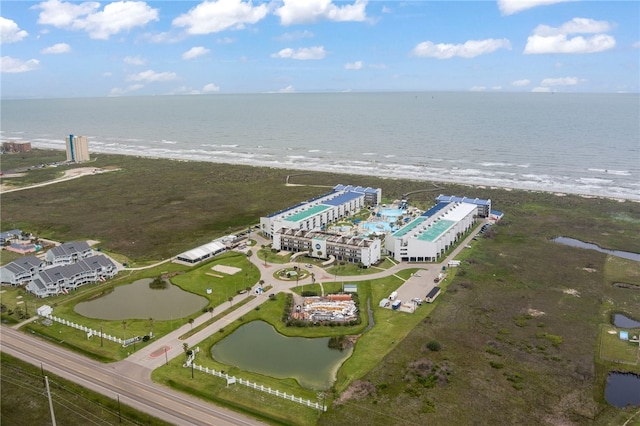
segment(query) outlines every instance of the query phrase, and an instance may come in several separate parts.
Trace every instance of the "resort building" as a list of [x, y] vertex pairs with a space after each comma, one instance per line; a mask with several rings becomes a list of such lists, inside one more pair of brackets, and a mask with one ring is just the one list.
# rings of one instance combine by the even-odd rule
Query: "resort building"
[[277, 250], [285, 250], [293, 252], [307, 252], [310, 257], [325, 259], [333, 257], [337, 260], [353, 263], [360, 263], [367, 268], [380, 260], [381, 252], [381, 243], [379, 239], [369, 239], [356, 236], [349, 237], [317, 231], [309, 231], [304, 229], [280, 228], [273, 237], [273, 248]]
[[11, 141], [7, 142], [2, 142], [2, 151], [9, 153], [22, 153], [31, 151], [31, 142], [20, 142]]
[[17, 286], [31, 282], [34, 276], [43, 270], [46, 265], [42, 260], [35, 256], [32, 255], [23, 257], [4, 266], [0, 267], [0, 283], [7, 285]]
[[466, 197], [460, 197], [444, 195], [440, 195], [436, 198], [436, 202], [448, 202], [463, 203], [472, 204], [477, 206], [477, 216], [479, 217], [486, 218], [490, 216], [491, 210], [491, 200], [489, 199], [486, 200], [477, 198], [474, 199]]
[[97, 254], [80, 260], [73, 264], [68, 264], [51, 267], [43, 270], [36, 274], [26, 287], [28, 291], [41, 298], [53, 296], [73, 290], [82, 285], [99, 281], [103, 281], [116, 275], [118, 271], [116, 266], [110, 259], [103, 255]]
[[270, 215], [260, 219], [260, 229], [265, 236], [273, 238], [278, 231], [283, 228], [311, 231], [322, 231], [331, 223], [359, 212], [364, 206], [377, 205], [381, 200], [381, 189], [368, 188], [340, 185], [336, 185], [331, 192]]
[[93, 251], [86, 241], [77, 241], [75, 242], [63, 243], [50, 249], [45, 255], [45, 259], [49, 265], [54, 265], [69, 264], [74, 263], [81, 259], [85, 258], [92, 255]]
[[22, 231], [19, 229], [15, 229], [13, 230], [5, 231], [0, 233], [0, 244], [3, 245], [7, 244], [12, 241], [14, 241], [20, 239], [22, 235]]
[[67, 162], [73, 162], [77, 163], [89, 161], [90, 159], [88, 145], [88, 138], [85, 136], [75, 136], [71, 134], [66, 138], [66, 146]]
[[478, 210], [477, 204], [472, 203], [446, 201], [448, 202], [440, 202], [390, 235], [385, 238], [385, 249], [396, 261], [427, 262], [437, 261], [440, 256], [459, 239], [461, 235], [473, 226]]
[[176, 260], [190, 264], [198, 263], [224, 252], [233, 247], [238, 238], [234, 235], [230, 235], [216, 239], [209, 243], [203, 245], [182, 253], [176, 256]]

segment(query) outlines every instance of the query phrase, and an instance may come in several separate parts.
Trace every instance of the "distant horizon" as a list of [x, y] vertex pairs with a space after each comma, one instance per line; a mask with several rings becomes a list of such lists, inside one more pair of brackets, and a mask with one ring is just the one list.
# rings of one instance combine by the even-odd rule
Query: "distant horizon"
[[278, 95], [289, 96], [293, 95], [334, 94], [338, 95], [341, 94], [347, 95], [354, 94], [404, 94], [435, 94], [439, 93], [444, 94], [448, 93], [478, 95], [505, 95], [518, 94], [523, 95], [530, 94], [534, 96], [567, 95], [640, 95], [640, 91], [636, 92], [533, 92], [511, 91], [479, 92], [459, 90], [374, 90], [352, 91], [337, 91], [325, 90], [327, 91], [289, 92], [291, 93], [277, 92], [234, 92], [199, 94], [200, 95], [188, 94], [134, 94], [123, 96], [86, 96], [64, 97], [42, 97], [20, 98], [22, 97], [8, 98], [0, 97], [0, 102], [6, 101], [23, 100], [61, 100], [84, 99], [116, 99], [160, 97], [190, 97], [205, 96], [218, 97], [242, 95]]
[[474, 92], [640, 93], [640, 2], [629, 0], [614, 1], [534, 0], [454, 1], [289, 0], [113, 1], [104, 2], [45, 0], [3, 2], [0, 19], [2, 99], [45, 99], [210, 94], [385, 92], [441, 91]]

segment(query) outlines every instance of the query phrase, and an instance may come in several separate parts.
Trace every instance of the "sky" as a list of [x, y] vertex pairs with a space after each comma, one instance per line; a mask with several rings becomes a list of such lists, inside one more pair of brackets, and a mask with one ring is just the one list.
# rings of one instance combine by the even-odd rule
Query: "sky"
[[53, 0], [39, 2], [3, 0], [0, 4], [0, 96], [4, 99], [171, 95], [201, 95], [221, 93], [280, 93], [413, 91], [557, 92], [634, 93], [640, 92], [640, 2], [633, 0], [607, 1], [535, 0], [449, 1], [294, 0], [254, 1], [241, 0], [84, 2]]

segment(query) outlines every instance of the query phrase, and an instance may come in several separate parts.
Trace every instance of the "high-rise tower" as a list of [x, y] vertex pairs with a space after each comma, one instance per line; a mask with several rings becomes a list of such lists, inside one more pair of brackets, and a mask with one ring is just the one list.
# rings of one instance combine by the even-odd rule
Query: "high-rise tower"
[[66, 146], [67, 162], [75, 162], [77, 163], [91, 160], [90, 159], [88, 147], [88, 138], [85, 136], [75, 136], [71, 134], [66, 138]]

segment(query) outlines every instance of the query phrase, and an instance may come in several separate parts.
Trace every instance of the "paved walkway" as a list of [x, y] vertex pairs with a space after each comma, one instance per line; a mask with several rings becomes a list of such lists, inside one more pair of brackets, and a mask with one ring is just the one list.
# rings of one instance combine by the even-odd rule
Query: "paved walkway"
[[[196, 347], [199, 343], [229, 324], [250, 312], [269, 299], [269, 295], [288, 291], [297, 285], [306, 285], [312, 283], [312, 278], [308, 277], [297, 282], [288, 282], [276, 279], [273, 275], [276, 270], [300, 265], [295, 262], [280, 264], [266, 262], [258, 257], [257, 248], [271, 243], [256, 233], [251, 233], [250, 238], [256, 241], [256, 245], [252, 247], [252, 254], [248, 259], [258, 268], [265, 287], [272, 286], [269, 290], [254, 297], [251, 301], [236, 309], [184, 340], [180, 340], [179, 337], [209, 320], [220, 312], [255, 294], [255, 285], [251, 292], [235, 296], [230, 304], [226, 302], [214, 308], [214, 312], [203, 314], [195, 318], [193, 325], [187, 324], [160, 338], [129, 356], [126, 361], [152, 370], [161, 366], [171, 359], [184, 355], [183, 343], [188, 343], [190, 347]], [[433, 285], [433, 281], [447, 264], [449, 260], [454, 259], [469, 243], [481, 227], [477, 227], [446, 259], [439, 263], [398, 263], [387, 269], [371, 274], [356, 276], [335, 276], [326, 272], [322, 267], [314, 266], [313, 270], [317, 282], [327, 277], [351, 282], [370, 280], [387, 277], [405, 269], [420, 268], [419, 273], [408, 280], [398, 289], [399, 297], [409, 300], [413, 297], [423, 297]]]

